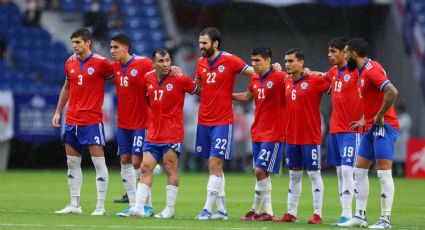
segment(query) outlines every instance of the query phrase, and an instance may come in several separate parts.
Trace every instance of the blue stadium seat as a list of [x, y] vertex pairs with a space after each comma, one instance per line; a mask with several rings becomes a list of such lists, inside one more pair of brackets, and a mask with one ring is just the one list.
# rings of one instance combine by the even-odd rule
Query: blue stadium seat
[[81, 3], [80, 0], [60, 0], [61, 4], [60, 7], [62, 11], [67, 12], [75, 12], [79, 11], [81, 7]]

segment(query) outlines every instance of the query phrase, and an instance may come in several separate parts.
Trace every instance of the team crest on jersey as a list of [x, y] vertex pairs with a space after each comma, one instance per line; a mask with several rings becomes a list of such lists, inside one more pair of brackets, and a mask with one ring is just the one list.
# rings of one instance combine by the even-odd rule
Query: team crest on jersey
[[197, 152], [202, 152], [202, 147], [201, 146], [197, 146], [196, 149]]
[[364, 83], [364, 79], [361, 79], [360, 83], [361, 87], [363, 87], [365, 82]]
[[345, 75], [344, 76], [344, 81], [347, 82], [350, 80], [350, 76], [351, 75], [347, 74]]
[[222, 73], [223, 71], [224, 73], [225, 67], [222, 65], [221, 65], [218, 67], [218, 71]]
[[270, 89], [273, 87], [273, 82], [272, 81], [268, 81], [267, 84], [267, 88]]
[[301, 85], [301, 89], [307, 89], [308, 85], [308, 83], [307, 82], [303, 82]]
[[94, 72], [95, 71], [93, 67], [90, 67], [87, 69], [87, 73], [90, 75], [92, 75]]
[[137, 75], [138, 71], [136, 69], [132, 69], [134, 70], [131, 70], [130, 74], [133, 78], [134, 77]]
[[170, 83], [166, 85], [166, 87], [167, 91], [171, 91], [173, 87], [174, 86]]

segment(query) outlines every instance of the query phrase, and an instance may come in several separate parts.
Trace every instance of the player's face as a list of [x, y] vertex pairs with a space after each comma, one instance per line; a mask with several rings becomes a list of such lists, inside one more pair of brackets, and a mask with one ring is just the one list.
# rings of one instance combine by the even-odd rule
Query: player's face
[[290, 55], [286, 55], [284, 60], [286, 72], [289, 74], [292, 74], [301, 73], [302, 71], [303, 66], [304, 62], [303, 60], [298, 60], [300, 59], [296, 58], [295, 54], [288, 54]]
[[265, 59], [260, 55], [253, 55], [251, 56], [252, 66], [257, 74], [264, 75], [269, 69], [270, 71], [270, 62], [271, 62], [270, 58]]
[[169, 72], [171, 68], [171, 59], [168, 53], [166, 55], [162, 56], [158, 53], [156, 53], [155, 58], [154, 65], [157, 73], [162, 76], [168, 75]]
[[329, 47], [328, 50], [328, 59], [332, 66], [333, 65], [340, 65], [345, 63], [346, 59], [346, 55], [344, 50], [340, 50], [334, 47]]
[[348, 49], [348, 46], [346, 46], [344, 50], [346, 54], [347, 62], [347, 68], [349, 71], [353, 71], [357, 68], [357, 64], [355, 60], [355, 56], [354, 58], [355, 53], [354, 53]]
[[217, 49], [217, 42], [212, 42], [208, 35], [201, 35], [199, 38], [199, 47], [201, 52], [201, 56], [205, 58], [207, 58], [211, 57], [214, 53], [215, 49]]
[[116, 41], [113, 41], [112, 39], [110, 46], [110, 52], [113, 59], [114, 60], [120, 60], [124, 59], [126, 55], [128, 52], [128, 47]]
[[90, 48], [91, 41], [89, 40], [85, 41], [80, 37], [75, 37], [71, 39], [73, 48], [75, 53], [78, 55], [80, 55], [88, 51]]

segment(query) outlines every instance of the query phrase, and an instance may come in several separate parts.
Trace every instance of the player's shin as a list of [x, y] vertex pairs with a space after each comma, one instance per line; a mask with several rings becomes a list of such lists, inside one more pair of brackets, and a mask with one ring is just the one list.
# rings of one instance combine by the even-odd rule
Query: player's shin
[[299, 200], [302, 190], [302, 179], [303, 171], [295, 171], [291, 170], [289, 171], [290, 177], [289, 188], [288, 195], [288, 199], [287, 203], [288, 207], [288, 213], [296, 217], [297, 215], [297, 211]]
[[107, 191], [108, 185], [108, 170], [106, 166], [105, 159], [104, 157], [92, 157], [92, 161], [95, 167], [96, 171], [96, 181], [97, 193], [98, 201], [96, 206], [96, 210], [104, 209], [104, 203]]
[[389, 219], [391, 212], [395, 189], [392, 174], [392, 170], [377, 170], [377, 174], [380, 181], [381, 187], [381, 217]]
[[121, 164], [121, 173], [122, 181], [129, 199], [129, 203], [130, 207], [135, 205], [136, 197], [136, 176], [134, 168], [132, 164]]
[[358, 168], [354, 168], [355, 179], [354, 194], [355, 192], [356, 202], [356, 213], [355, 215], [363, 219], [365, 218], [365, 214], [367, 205], [367, 201], [369, 192], [369, 186], [368, 173], [369, 169]]
[[324, 188], [323, 181], [322, 179], [320, 170], [315, 170], [313, 171], [308, 171], [308, 174], [312, 185], [313, 201], [314, 213], [318, 214], [321, 218], [322, 216], [322, 212], [323, 196]]
[[207, 186], [207, 193], [206, 202], [204, 208], [205, 209], [209, 212], [211, 212], [212, 208], [213, 205], [218, 195], [222, 181], [222, 177], [219, 177], [215, 175], [210, 175], [209, 180]]
[[80, 205], [80, 193], [82, 182], [81, 157], [69, 156], [67, 156], [68, 176], [68, 185], [70, 190], [71, 200], [71, 205], [75, 207], [79, 207]]
[[341, 166], [342, 170], [343, 184], [343, 189], [342, 196], [343, 204], [342, 202], [343, 211], [341, 216], [348, 217], [346, 218], [351, 219], [352, 215], [352, 202], [354, 190], [354, 168], [350, 166], [342, 165], [344, 166]]

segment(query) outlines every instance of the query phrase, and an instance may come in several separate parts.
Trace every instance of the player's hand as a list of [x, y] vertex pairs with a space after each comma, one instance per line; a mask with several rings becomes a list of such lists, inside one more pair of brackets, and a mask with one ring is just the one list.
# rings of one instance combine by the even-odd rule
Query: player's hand
[[306, 76], [311, 76], [313, 73], [314, 72], [310, 70], [312, 69], [310, 69], [306, 67], [307, 68], [304, 68], [303, 72], [303, 76], [308, 77]]
[[59, 122], [60, 116], [60, 114], [59, 113], [55, 113], [52, 119], [52, 125], [57, 128], [61, 127], [60, 126]]
[[361, 120], [350, 122], [349, 125], [351, 130], [358, 130], [362, 128], [366, 125], [366, 120], [365, 122], [364, 118], [359, 119]]
[[374, 118], [374, 124], [378, 126], [384, 126], [384, 117], [381, 115], [377, 114]]
[[73, 61], [77, 60], [77, 56], [75, 53], [69, 57], [68, 60]]
[[169, 75], [174, 76], [181, 76], [183, 74], [181, 68], [177, 66], [171, 66], [170, 72]]
[[282, 65], [281, 67], [280, 63], [277, 62], [271, 65], [273, 70], [273, 71], [278, 72], [278, 71], [282, 71]]

